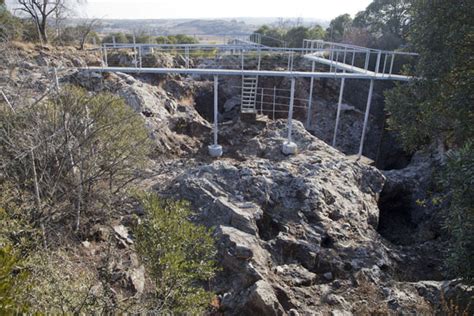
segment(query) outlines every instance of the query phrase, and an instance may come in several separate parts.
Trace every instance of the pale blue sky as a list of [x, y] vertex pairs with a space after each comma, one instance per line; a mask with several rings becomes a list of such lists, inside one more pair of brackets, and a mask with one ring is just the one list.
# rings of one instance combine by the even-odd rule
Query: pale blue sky
[[88, 0], [86, 6], [83, 10], [88, 17], [121, 18], [204, 18], [237, 17], [291, 17], [314, 18], [324, 20], [329, 20], [340, 14], [347, 13], [354, 14], [361, 10], [365, 9], [372, 0], [262, 0], [222, 0], [218, 1], [206, 0]]
[[[84, 17], [113, 18], [145, 19], [204, 18], [254, 17], [289, 17], [294, 18], [298, 17], [322, 20], [330, 20], [340, 14], [347, 13], [352, 15], [366, 8], [372, 0], [254, 0], [222, 0], [218, 1], [212, 0], [84, 0], [79, 0], [80, 4], [77, 15]], [[16, 0], [7, 0], [7, 5], [13, 6]]]

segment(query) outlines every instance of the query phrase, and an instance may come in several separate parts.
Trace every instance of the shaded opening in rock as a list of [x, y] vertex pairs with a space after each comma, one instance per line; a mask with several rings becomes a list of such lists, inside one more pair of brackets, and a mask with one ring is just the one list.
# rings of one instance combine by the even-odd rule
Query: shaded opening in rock
[[196, 91], [195, 100], [195, 105], [196, 109], [200, 115], [208, 121], [213, 123], [213, 108], [214, 100], [213, 89], [211, 88], [207, 89], [201, 88], [203, 89], [198, 89], [198, 91]]
[[143, 110], [145, 111], [142, 111], [142, 113], [144, 116], [150, 118], [148, 117], [153, 117], [154, 115], [151, 111], [147, 110]]
[[295, 306], [291, 301], [287, 294], [283, 289], [279, 287], [274, 287], [275, 293], [279, 302], [286, 311], [287, 311], [296, 307]]
[[[198, 88], [195, 93], [194, 98], [195, 103], [195, 107], [198, 113], [205, 119], [212, 124], [214, 121], [214, 91], [213, 86], [209, 85], [210, 86], [203, 86]], [[225, 96], [221, 93], [221, 89], [219, 89], [218, 101], [219, 121], [222, 121], [222, 116], [223, 106], [227, 100]]]
[[411, 193], [406, 190], [401, 189], [388, 191], [385, 188], [381, 193], [378, 205], [380, 210], [378, 227], [377, 231], [385, 238], [395, 244], [400, 245], [408, 245], [414, 243], [414, 235], [417, 225], [412, 221], [411, 212], [412, 214], [411, 197]]
[[277, 237], [280, 231], [278, 223], [266, 212], [264, 212], [262, 216], [257, 222], [258, 231], [260, 238], [266, 241], [271, 240]]
[[321, 247], [326, 248], [332, 248], [334, 244], [334, 239], [330, 236], [326, 234], [326, 235], [323, 236], [321, 242]]
[[402, 169], [409, 165], [413, 154], [406, 152], [401, 145], [395, 132], [388, 130], [384, 128], [381, 132], [381, 138], [379, 147], [377, 151], [376, 158], [376, 167], [381, 170], [397, 170]]

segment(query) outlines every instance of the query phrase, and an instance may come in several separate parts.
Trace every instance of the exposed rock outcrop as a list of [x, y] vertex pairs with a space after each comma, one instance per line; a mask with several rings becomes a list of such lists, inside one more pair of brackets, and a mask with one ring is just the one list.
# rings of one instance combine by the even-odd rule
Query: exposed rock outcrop
[[[287, 132], [285, 120], [270, 121], [261, 117], [253, 125], [235, 119], [220, 125], [219, 141], [224, 147], [224, 157], [215, 161], [207, 156], [206, 147], [211, 138], [211, 125], [205, 120], [209, 83], [177, 78], [134, 77], [123, 74], [100, 74], [76, 72], [68, 76], [60, 73], [60, 82], [79, 84], [92, 92], [107, 91], [122, 96], [130, 107], [142, 115], [156, 145], [154, 164], [143, 177], [141, 185], [162, 195], [191, 201], [195, 212], [194, 221], [214, 228], [221, 270], [210, 286], [219, 296], [219, 311], [229, 315], [309, 315], [428, 314], [445, 312], [446, 302], [467, 306], [473, 291], [457, 281], [445, 281], [437, 252], [442, 246], [437, 238], [437, 221], [426, 221], [436, 217], [416, 202], [427, 198], [422, 193], [431, 164], [425, 159], [415, 160], [407, 169], [384, 172], [351, 159], [306, 131], [300, 122], [295, 122], [293, 140], [298, 144], [299, 154], [287, 158], [280, 151]], [[115, 214], [111, 225], [96, 223], [88, 229], [80, 246], [83, 257], [101, 267], [98, 272], [108, 282], [114, 297], [131, 297], [145, 292], [147, 276], [134, 251], [129, 229], [136, 217], [131, 214]], [[81, 65], [83, 61], [55, 56], [32, 46], [24, 55], [23, 66], [19, 67], [2, 56], [8, 69], [2, 69], [2, 79], [10, 72], [16, 75], [9, 77], [6, 92], [10, 96], [22, 79], [32, 74], [32, 95], [36, 98], [52, 83], [51, 74], [41, 72], [43, 65]], [[391, 237], [389, 225], [404, 226], [404, 221], [396, 221], [398, 204], [403, 212], [409, 212], [409, 223], [416, 226]], [[317, 120], [320, 138], [330, 137], [333, 125]], [[340, 128], [359, 137], [360, 125], [356, 119], [352, 126], [346, 120]], [[320, 103], [318, 111], [332, 111], [327, 117], [334, 117], [335, 107], [329, 103]], [[236, 99], [221, 106], [231, 110], [238, 104]], [[361, 116], [357, 109], [346, 108], [352, 118]], [[352, 136], [341, 141], [341, 146], [349, 146], [354, 142]], [[201, 107], [197, 106], [196, 90], [202, 92]], [[172, 59], [164, 58], [150, 62], [175, 63]], [[230, 83], [223, 93], [231, 95]], [[303, 83], [299, 89], [303, 91], [308, 86]]]
[[[416, 311], [420, 306], [430, 307], [414, 288], [407, 289], [393, 282], [393, 273], [404, 259], [402, 254], [377, 234], [378, 216], [377, 198], [383, 187], [384, 176], [374, 168], [355, 162], [306, 132], [300, 122], [295, 125], [294, 140], [300, 148], [299, 154], [289, 158], [280, 153], [280, 147], [286, 135], [285, 121], [260, 122], [260, 128], [239, 123], [241, 131], [249, 129], [254, 133], [229, 133], [224, 126], [222, 133], [227, 138], [233, 135], [233, 149], [239, 160], [229, 157], [214, 161], [208, 161], [182, 171], [180, 175], [167, 179], [167, 189], [161, 181], [154, 189], [164, 195], [191, 200], [197, 213], [195, 220], [216, 229], [220, 262], [224, 269], [214, 284], [214, 290], [221, 294], [222, 310], [229, 314], [237, 314], [253, 311], [268, 315], [288, 314], [292, 311], [302, 314], [310, 314], [316, 312], [372, 312], [382, 308], [386, 312]], [[366, 300], [364, 310], [357, 303], [360, 298]]]

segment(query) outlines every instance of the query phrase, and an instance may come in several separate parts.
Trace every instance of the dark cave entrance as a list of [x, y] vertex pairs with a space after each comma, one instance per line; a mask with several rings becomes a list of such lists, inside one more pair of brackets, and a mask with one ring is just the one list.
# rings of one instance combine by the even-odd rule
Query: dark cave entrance
[[377, 231], [385, 238], [394, 244], [399, 245], [408, 245], [413, 243], [415, 238], [414, 236], [417, 226], [412, 220], [412, 216], [411, 193], [404, 189], [388, 190], [385, 188], [381, 194], [378, 205], [380, 210], [378, 227]]
[[257, 220], [258, 233], [261, 239], [268, 241], [273, 239], [277, 237], [280, 231], [280, 229], [278, 223], [266, 212], [264, 212], [262, 216], [259, 220]]
[[195, 103], [195, 107], [199, 114], [205, 119], [209, 122], [213, 123], [213, 110], [214, 98], [214, 94], [212, 86], [205, 86], [197, 90], [194, 97]]

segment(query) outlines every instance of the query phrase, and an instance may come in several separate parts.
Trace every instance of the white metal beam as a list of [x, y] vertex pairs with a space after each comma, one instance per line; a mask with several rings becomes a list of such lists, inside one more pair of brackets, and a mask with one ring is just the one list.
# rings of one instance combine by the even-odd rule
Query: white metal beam
[[257, 76], [280, 77], [311, 78], [329, 78], [338, 79], [342, 78], [357, 79], [382, 80], [387, 80], [408, 81], [413, 78], [409, 76], [395, 75], [383, 75], [370, 72], [366, 74], [360, 73], [339, 73], [317, 72], [291, 71], [242, 70], [222, 69], [185, 68], [147, 68], [125, 67], [85, 67], [83, 68], [77, 68], [80, 70], [98, 72], [111, 72], [134, 73], [146, 73], [171, 74], [211, 75], [238, 76]]

